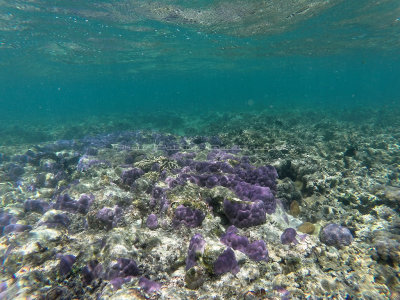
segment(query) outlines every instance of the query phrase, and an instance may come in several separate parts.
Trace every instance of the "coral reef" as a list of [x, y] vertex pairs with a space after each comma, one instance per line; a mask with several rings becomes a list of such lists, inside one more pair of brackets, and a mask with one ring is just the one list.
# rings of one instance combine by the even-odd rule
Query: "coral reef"
[[[152, 131], [128, 131], [88, 136], [78, 140], [68, 140], [10, 149], [1, 148], [0, 171], [2, 205], [0, 215], [2, 271], [0, 297], [95, 298], [109, 299], [114, 298], [228, 299], [321, 298], [391, 299], [399, 293], [398, 266], [399, 262], [398, 179], [398, 156], [395, 139], [379, 128], [365, 127], [365, 133], [350, 138], [343, 134], [345, 129], [331, 133], [324, 121], [312, 128], [319, 118], [313, 115], [279, 119], [260, 114], [255, 116], [240, 114], [229, 122], [223, 122], [221, 116], [214, 116], [206, 128], [212, 136], [181, 137]], [[245, 146], [263, 147], [263, 153]], [[212, 143], [218, 144], [223, 149], [213, 149]]]

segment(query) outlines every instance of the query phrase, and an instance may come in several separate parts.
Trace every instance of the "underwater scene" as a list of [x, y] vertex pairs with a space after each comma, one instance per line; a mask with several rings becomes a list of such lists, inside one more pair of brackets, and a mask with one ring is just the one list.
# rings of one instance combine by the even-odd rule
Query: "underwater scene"
[[166, 299], [237, 300], [341, 299], [400, 300], [400, 0], [159, 0], [151, 1], [129, 0], [0, 0], [0, 299]]

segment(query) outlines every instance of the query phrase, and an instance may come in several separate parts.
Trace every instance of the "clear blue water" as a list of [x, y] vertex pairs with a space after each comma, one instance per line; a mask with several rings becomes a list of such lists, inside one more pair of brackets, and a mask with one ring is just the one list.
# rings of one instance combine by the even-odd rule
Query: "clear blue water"
[[272, 108], [293, 109], [321, 107], [330, 110], [363, 106], [375, 108], [397, 106], [400, 101], [400, 1], [323, 1], [319, 0], [307, 1], [294, 0], [278, 1], [72, 1], [20, 1], [2, 0], [0, 4], [0, 116], [3, 124], [15, 123], [19, 125], [38, 121], [60, 125], [64, 122], [108, 115], [146, 113], [150, 114], [156, 111], [174, 111], [182, 114], [215, 111], [267, 110]]

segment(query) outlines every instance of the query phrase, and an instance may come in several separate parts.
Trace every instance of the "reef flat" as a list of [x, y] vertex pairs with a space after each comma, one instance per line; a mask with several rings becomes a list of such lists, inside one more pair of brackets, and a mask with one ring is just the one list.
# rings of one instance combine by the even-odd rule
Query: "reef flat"
[[[53, 137], [60, 136], [49, 131], [45, 142], [14, 142], [0, 147], [1, 242], [0, 253], [2, 260], [0, 297], [22, 299], [26, 298], [49, 299], [399, 299], [400, 228], [399, 208], [400, 204], [400, 125], [396, 112], [391, 115], [359, 111], [338, 116], [304, 112], [288, 114], [252, 113], [210, 114], [201, 118], [166, 118], [170, 127], [157, 129], [151, 122], [141, 130], [125, 130], [104, 126], [109, 132], [90, 133], [87, 125], [81, 137], [48, 141]], [[122, 120], [119, 127], [126, 127], [130, 120]]]

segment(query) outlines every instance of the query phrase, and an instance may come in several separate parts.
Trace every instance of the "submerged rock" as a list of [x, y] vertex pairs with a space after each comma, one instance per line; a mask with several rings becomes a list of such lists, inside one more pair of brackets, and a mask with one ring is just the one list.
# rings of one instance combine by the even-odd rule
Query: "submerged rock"
[[331, 223], [326, 226], [321, 230], [320, 235], [320, 240], [327, 245], [332, 246], [334, 246], [338, 248], [345, 246], [347, 246], [351, 244], [353, 240], [353, 237], [350, 231], [350, 230], [345, 227], [335, 224]]

